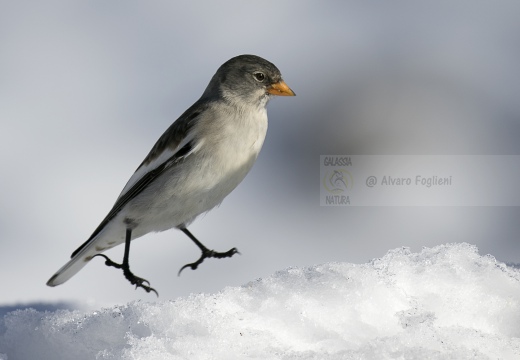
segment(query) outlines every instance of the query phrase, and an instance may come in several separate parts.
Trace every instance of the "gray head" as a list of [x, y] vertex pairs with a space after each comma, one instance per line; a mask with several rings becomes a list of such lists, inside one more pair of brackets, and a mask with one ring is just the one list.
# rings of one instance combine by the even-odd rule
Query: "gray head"
[[232, 101], [240, 99], [249, 103], [265, 102], [271, 95], [288, 96], [295, 96], [294, 92], [288, 87], [282, 79], [279, 69], [272, 63], [260, 57], [253, 55], [240, 55], [229, 60], [222, 65], [217, 71], [211, 80], [202, 97], [205, 98], [223, 98]]

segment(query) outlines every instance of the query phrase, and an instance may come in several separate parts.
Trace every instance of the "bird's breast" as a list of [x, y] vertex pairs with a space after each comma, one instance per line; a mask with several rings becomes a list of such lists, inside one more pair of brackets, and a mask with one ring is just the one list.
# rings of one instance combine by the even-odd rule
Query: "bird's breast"
[[243, 177], [249, 171], [256, 159], [262, 147], [266, 135], [268, 123], [265, 108], [255, 109], [239, 111], [220, 112], [224, 115], [210, 123], [205, 123], [205, 129], [199, 133], [201, 142], [199, 151], [202, 158], [211, 160], [206, 166], [214, 168], [210, 173], [218, 173], [225, 177], [235, 173], [238, 177], [241, 173]]

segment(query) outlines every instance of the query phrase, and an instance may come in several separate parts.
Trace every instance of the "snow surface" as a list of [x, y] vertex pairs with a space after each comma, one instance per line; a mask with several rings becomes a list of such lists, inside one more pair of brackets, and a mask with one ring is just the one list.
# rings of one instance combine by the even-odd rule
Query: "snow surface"
[[152, 303], [136, 302], [90, 312], [63, 310], [42, 313], [32, 309], [9, 312], [0, 323], [0, 360], [37, 359], [242, 359], [250, 358], [265, 359], [520, 359], [520, 271], [497, 261], [490, 255], [480, 256], [476, 247], [464, 243], [443, 245], [413, 253], [407, 248], [391, 250], [384, 256], [366, 264], [332, 263], [304, 268], [290, 268], [239, 287], [229, 287], [216, 294], [200, 294], [174, 300]]

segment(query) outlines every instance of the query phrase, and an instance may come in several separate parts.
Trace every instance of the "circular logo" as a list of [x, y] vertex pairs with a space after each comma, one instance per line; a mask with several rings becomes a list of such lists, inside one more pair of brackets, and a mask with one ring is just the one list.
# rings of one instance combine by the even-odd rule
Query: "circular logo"
[[336, 194], [340, 194], [352, 188], [353, 184], [353, 178], [351, 174], [347, 170], [343, 169], [333, 169], [328, 171], [323, 178], [322, 181], [324, 187], [328, 192]]

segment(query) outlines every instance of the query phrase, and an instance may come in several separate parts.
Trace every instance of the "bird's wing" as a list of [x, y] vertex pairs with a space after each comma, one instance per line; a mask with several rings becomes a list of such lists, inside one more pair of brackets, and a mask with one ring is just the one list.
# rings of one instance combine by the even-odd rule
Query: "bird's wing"
[[165, 170], [170, 168], [189, 155], [193, 148], [194, 136], [191, 130], [195, 121], [205, 109], [204, 104], [196, 103], [176, 120], [165, 132], [159, 139], [150, 152], [131, 177], [116, 201], [113, 207], [104, 219], [92, 234], [87, 241], [72, 253], [71, 258], [75, 257], [81, 250], [90, 244], [105, 227], [121, 210], [126, 204], [140, 193], [151, 183], [161, 175]]

